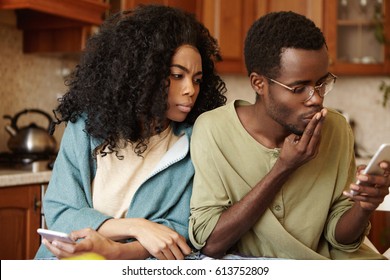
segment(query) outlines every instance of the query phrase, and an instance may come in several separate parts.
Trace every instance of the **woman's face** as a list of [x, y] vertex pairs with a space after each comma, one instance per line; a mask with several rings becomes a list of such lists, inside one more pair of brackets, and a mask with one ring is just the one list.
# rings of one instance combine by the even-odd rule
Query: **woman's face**
[[168, 93], [168, 102], [167, 119], [172, 121], [183, 122], [193, 107], [200, 91], [200, 85], [202, 78], [202, 64], [201, 57], [198, 51], [195, 47], [188, 45], [183, 45], [177, 49], [172, 59], [171, 68], [171, 73], [169, 78], [170, 82]]

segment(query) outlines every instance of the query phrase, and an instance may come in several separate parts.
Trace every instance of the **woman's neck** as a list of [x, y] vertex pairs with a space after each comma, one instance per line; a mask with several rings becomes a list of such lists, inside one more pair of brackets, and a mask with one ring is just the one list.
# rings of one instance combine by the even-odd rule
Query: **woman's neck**
[[162, 121], [162, 126], [160, 128], [155, 125], [154, 123], [152, 124], [153, 128], [151, 130], [151, 134], [152, 136], [158, 134], [167, 129], [171, 122], [171, 120], [167, 119], [163, 122]]

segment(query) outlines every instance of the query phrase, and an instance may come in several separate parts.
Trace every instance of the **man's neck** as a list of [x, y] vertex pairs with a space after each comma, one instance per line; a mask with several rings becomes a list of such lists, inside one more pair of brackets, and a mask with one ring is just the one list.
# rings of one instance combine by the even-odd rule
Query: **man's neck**
[[267, 114], [262, 106], [257, 103], [249, 106], [244, 106], [236, 107], [236, 111], [241, 123], [248, 133], [258, 142], [264, 146], [268, 148], [281, 148], [284, 142], [284, 139], [290, 134], [276, 122], [271, 118]]

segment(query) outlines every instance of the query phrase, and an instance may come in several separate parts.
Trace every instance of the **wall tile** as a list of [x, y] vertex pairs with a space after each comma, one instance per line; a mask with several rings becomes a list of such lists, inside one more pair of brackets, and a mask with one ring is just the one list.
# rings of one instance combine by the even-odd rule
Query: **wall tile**
[[[73, 67], [78, 62], [73, 59], [69, 59], [65, 57], [56, 57], [33, 54], [22, 54], [22, 32], [14, 26], [0, 23], [0, 111], [0, 152], [8, 151], [7, 144], [10, 135], [4, 129], [5, 125], [9, 124], [9, 120], [2, 118], [5, 114], [13, 116], [22, 110], [28, 108], [36, 108], [47, 112], [52, 115], [52, 110], [57, 106], [57, 98], [64, 93], [66, 89], [61, 72], [64, 66]], [[47, 127], [48, 123], [45, 117], [35, 114], [28, 114], [20, 117], [18, 124], [21, 128], [33, 121], [40, 126]], [[59, 142], [63, 132], [63, 126], [56, 130], [55, 136], [58, 142]]]

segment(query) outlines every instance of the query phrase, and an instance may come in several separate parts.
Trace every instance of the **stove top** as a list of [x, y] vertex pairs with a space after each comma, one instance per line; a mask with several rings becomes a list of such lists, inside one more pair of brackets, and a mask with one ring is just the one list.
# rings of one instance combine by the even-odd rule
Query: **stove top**
[[29, 169], [29, 168], [33, 163], [38, 162], [47, 162], [48, 166], [47, 169], [51, 169], [53, 163], [56, 157], [56, 154], [21, 154], [9, 152], [0, 152], [0, 166], [3, 167], [9, 167], [16, 168], [20, 167], [22, 169]]

